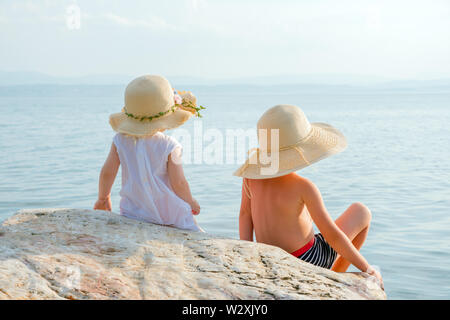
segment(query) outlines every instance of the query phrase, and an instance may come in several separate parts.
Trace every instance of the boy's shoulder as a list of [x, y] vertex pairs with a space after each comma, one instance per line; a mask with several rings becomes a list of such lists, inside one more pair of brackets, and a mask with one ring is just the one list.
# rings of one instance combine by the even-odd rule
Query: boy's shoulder
[[301, 176], [296, 173], [293, 173], [291, 177], [292, 180], [295, 185], [301, 188], [317, 188], [315, 184], [312, 181], [305, 177]]

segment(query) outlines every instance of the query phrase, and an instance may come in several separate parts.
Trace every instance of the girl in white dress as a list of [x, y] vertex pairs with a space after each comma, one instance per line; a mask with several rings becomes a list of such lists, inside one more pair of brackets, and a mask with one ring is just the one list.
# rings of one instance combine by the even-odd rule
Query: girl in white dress
[[114, 130], [118, 132], [114, 137], [109, 154], [100, 172], [98, 199], [94, 206], [94, 210], [106, 210], [111, 211], [111, 203], [110, 192], [120, 165], [122, 166], [122, 182], [120, 208], [121, 215], [138, 220], [185, 229], [197, 231], [203, 231], [198, 225], [193, 216], [200, 213], [200, 207], [197, 201], [192, 197], [189, 185], [184, 175], [181, 162], [182, 146], [173, 138], [164, 134], [164, 130], [178, 127], [194, 115], [200, 116], [199, 111], [204, 108], [196, 105], [196, 98], [189, 92], [176, 93], [164, 77], [153, 75], [147, 75], [135, 79], [128, 85], [125, 91], [125, 105], [121, 112], [110, 115], [110, 124]]

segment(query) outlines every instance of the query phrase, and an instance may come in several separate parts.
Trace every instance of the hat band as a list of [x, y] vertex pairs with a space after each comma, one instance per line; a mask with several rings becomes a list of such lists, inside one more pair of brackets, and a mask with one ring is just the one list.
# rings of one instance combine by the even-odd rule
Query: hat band
[[[284, 147], [278, 149], [278, 152], [292, 149], [296, 150], [298, 154], [299, 154], [303, 161], [305, 161], [307, 165], [310, 165], [310, 163], [306, 158], [305, 156], [302, 148], [297, 145], [302, 141], [300, 141], [293, 145], [288, 146]], [[258, 160], [259, 158], [259, 154], [261, 150], [259, 147], [255, 147], [257, 148], [253, 148], [248, 151], [248, 158], [245, 162], [237, 172], [238, 175], [242, 175], [245, 170], [247, 169], [250, 164], [250, 156], [253, 151], [256, 151]]]
[[194, 111], [193, 113], [198, 117], [202, 117], [200, 113], [200, 110], [202, 110], [206, 108], [202, 106], [197, 106], [190, 101], [187, 101], [183, 100], [181, 104], [176, 104], [174, 105], [166, 111], [160, 112], [151, 116], [138, 116], [128, 112], [125, 106], [123, 108], [124, 113], [129, 117], [140, 121], [151, 121], [155, 119], [159, 118], [168, 114], [171, 112], [175, 112], [176, 109], [179, 108], [185, 109], [186, 108], [190, 109]]
[[[300, 156], [308, 165], [310, 164], [308, 160], [306, 158], [304, 154], [303, 150], [299, 145], [303, 142], [310, 138], [313, 133], [313, 129], [311, 127], [311, 129], [307, 135], [299, 140], [295, 143], [294, 144], [278, 148], [278, 152], [286, 150], [293, 149], [297, 151]], [[256, 150], [257, 152], [258, 157], [259, 157], [259, 153], [261, 150], [258, 146], [257, 148], [253, 148], [248, 151], [248, 156], [250, 159], [250, 154], [251, 152]], [[272, 151], [268, 149], [264, 151], [269, 153]]]
[[[294, 144], [279, 148], [279, 151], [290, 149], [295, 147], [303, 142], [307, 140], [314, 134], [312, 126], [309, 131], [306, 136], [305, 136], [299, 140], [295, 143]], [[272, 150], [268, 149], [265, 151], [269, 152]], [[267, 129], [258, 129], [261, 130], [269, 130]]]
[[129, 117], [137, 120], [142, 121], [146, 120], [151, 121], [154, 119], [159, 118], [166, 115], [171, 112], [173, 112], [177, 109], [178, 105], [175, 105], [163, 112], [160, 112], [151, 116], [138, 116], [128, 112], [125, 106], [123, 108], [124, 113]]
[[[303, 149], [299, 146], [297, 145], [301, 142], [296, 143], [296, 144], [284, 147], [279, 148], [278, 151], [278, 152], [292, 149], [296, 150], [297, 152], [301, 157], [308, 165], [310, 164], [306, 157], [305, 157]], [[261, 150], [259, 147], [255, 147], [257, 148], [253, 148], [248, 151], [248, 156], [250, 157], [251, 152], [256, 151], [258, 156]], [[266, 151], [267, 153], [267, 150]]]

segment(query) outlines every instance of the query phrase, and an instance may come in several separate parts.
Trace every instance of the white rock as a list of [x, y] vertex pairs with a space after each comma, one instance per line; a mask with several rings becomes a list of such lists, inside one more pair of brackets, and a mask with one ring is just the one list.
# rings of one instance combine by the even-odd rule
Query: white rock
[[131, 220], [110, 212], [72, 209], [33, 209], [22, 210], [4, 222], [0, 228], [0, 299], [386, 299], [385, 292], [361, 274], [337, 273], [305, 263], [276, 247], [201, 233], [192, 232]]

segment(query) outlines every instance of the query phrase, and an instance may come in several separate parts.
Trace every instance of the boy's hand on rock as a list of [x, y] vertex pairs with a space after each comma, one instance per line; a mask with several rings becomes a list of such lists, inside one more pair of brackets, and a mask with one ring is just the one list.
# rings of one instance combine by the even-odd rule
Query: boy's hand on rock
[[111, 211], [112, 209], [112, 205], [110, 197], [108, 196], [107, 198], [101, 199], [99, 198], [96, 202], [93, 209], [96, 210], [100, 210]]
[[384, 286], [382, 277], [380, 273], [375, 269], [373, 267], [369, 266], [366, 272], [367, 273], [371, 276], [375, 277], [378, 281], [382, 290], [384, 290]]
[[196, 200], [194, 199], [193, 199], [190, 205], [191, 206], [192, 214], [197, 215], [200, 213], [200, 206]]

